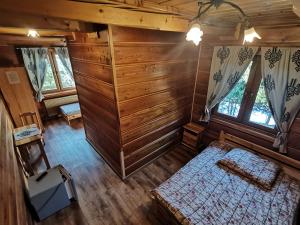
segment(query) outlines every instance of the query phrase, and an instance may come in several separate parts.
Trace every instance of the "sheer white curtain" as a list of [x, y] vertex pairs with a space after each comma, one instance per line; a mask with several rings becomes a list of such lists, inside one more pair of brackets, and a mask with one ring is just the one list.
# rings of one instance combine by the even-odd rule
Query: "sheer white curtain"
[[209, 82], [206, 104], [205, 109], [205, 115], [200, 118], [201, 122], [202, 121], [208, 122], [210, 119], [211, 111], [216, 105], [222, 101], [239, 80], [245, 71], [252, 60], [258, 49], [258, 47], [236, 46], [216, 46], [214, 50], [211, 66]]
[[280, 149], [278, 150], [282, 153], [287, 153], [287, 141], [289, 130], [300, 108], [300, 48], [290, 48], [268, 47], [262, 47], [262, 76], [264, 80], [264, 84], [266, 93], [273, 116], [277, 127], [279, 131], [274, 142], [273, 146]]
[[73, 76], [70, 60], [68, 51], [67, 47], [57, 47], [55, 48], [55, 52], [59, 57], [59, 58], [63, 65], [66, 71], [68, 71], [68, 72], [74, 80]]
[[36, 99], [40, 102], [44, 98], [42, 93], [42, 89], [44, 82], [46, 73], [47, 65], [48, 49], [46, 48], [23, 48], [21, 49], [24, 61], [24, 64], [28, 74], [33, 87], [36, 93]]

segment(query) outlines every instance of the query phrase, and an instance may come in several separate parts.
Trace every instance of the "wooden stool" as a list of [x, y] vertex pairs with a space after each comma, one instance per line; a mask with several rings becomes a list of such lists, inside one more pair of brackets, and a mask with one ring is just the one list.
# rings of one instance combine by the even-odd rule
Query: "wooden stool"
[[28, 170], [29, 175], [34, 175], [34, 171], [32, 167], [30, 162], [30, 158], [28, 150], [31, 145], [36, 144], [39, 146], [41, 152], [41, 156], [42, 156], [45, 162], [47, 169], [51, 168], [47, 157], [44, 149], [44, 145], [42, 136], [41, 131], [37, 126], [36, 124], [33, 124], [25, 126], [14, 129], [13, 134], [14, 132], [14, 143], [15, 145], [18, 149], [23, 161], [25, 162], [26, 169]]

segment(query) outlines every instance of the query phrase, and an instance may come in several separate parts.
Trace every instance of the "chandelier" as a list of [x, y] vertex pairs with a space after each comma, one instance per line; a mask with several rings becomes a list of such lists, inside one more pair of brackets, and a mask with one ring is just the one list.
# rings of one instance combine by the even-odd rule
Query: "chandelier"
[[229, 5], [234, 8], [238, 10], [241, 13], [242, 17], [242, 21], [244, 24], [245, 29], [244, 32], [244, 43], [247, 42], [253, 42], [254, 38], [256, 38], [261, 39], [261, 38], [256, 32], [254, 28], [255, 27], [251, 27], [247, 16], [239, 6], [231, 2], [224, 0], [211, 0], [207, 2], [200, 0], [198, 4], [199, 4], [199, 8], [197, 16], [192, 19], [191, 25], [189, 30], [186, 36], [186, 40], [188, 41], [192, 41], [197, 46], [202, 39], [203, 33], [202, 29], [201, 31], [201, 26], [200, 17], [204, 14], [210, 9], [214, 6], [217, 10], [218, 9], [220, 5], [225, 4]]

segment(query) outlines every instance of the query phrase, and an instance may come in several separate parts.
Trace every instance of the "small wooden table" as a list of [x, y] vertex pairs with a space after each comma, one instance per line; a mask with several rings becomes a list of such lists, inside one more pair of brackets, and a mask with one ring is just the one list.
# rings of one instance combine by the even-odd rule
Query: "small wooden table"
[[190, 149], [191, 149], [193, 153], [198, 153], [198, 150], [201, 145], [201, 141], [203, 132], [204, 132], [205, 128], [197, 124], [193, 123], [189, 123], [183, 126], [184, 130], [183, 135], [182, 144], [186, 146]]
[[16, 128], [13, 130], [14, 138], [14, 145], [18, 148], [23, 161], [25, 162], [26, 169], [28, 170], [29, 175], [33, 175], [34, 171], [32, 167], [30, 162], [30, 158], [28, 152], [28, 148], [29, 146], [34, 144], [38, 144], [39, 147], [41, 152], [41, 156], [42, 156], [45, 162], [47, 169], [51, 168], [47, 157], [45, 152], [44, 147], [41, 130], [39, 129], [38, 128], [36, 124], [30, 124], [32, 125], [28, 125]]

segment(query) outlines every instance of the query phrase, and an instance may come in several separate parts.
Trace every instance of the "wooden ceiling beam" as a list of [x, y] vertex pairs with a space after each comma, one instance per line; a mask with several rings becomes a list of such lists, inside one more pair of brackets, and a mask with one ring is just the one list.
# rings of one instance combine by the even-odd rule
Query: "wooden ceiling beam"
[[184, 32], [187, 30], [189, 21], [184, 18], [179, 16], [147, 12], [143, 12], [136, 10], [131, 10], [111, 7], [99, 4], [74, 1], [58, 0], [53, 0], [49, 1], [43, 0], [38, 1], [34, 0], [1, 0], [0, 9], [1, 10], [17, 13], [23, 13], [40, 16], [65, 19], [104, 24], [109, 24], [123, 26], [145, 28], [172, 31]]
[[[43, 37], [61, 37], [72, 36], [72, 32], [68, 31], [56, 30], [44, 30], [36, 29], [36, 30], [42, 38]], [[27, 36], [28, 29], [26, 28], [20, 28], [4, 27], [0, 27], [0, 34], [10, 34]]]
[[10, 27], [34, 29], [60, 30], [67, 31], [79, 31], [85, 29], [85, 25], [84, 24], [77, 21], [68, 20], [64, 19], [53, 18], [49, 18], [41, 16], [37, 16], [24, 14], [5, 11], [0, 11], [0, 26], [3, 27]]
[[138, 9], [139, 10], [146, 12], [152, 12], [166, 14], [172, 14], [182, 16], [189, 19], [192, 18], [193, 12], [185, 10], [180, 10], [177, 8], [172, 6], [168, 6], [157, 4], [157, 3], [145, 0], [95, 0], [81, 0], [82, 2], [97, 3], [103, 4], [103, 3], [113, 7]]
[[0, 44], [3, 45], [7, 45], [26, 46], [66, 46], [66, 39], [57, 37], [58, 38], [46, 38], [42, 37], [38, 38], [31, 38], [22, 36], [10, 35], [0, 35]]

